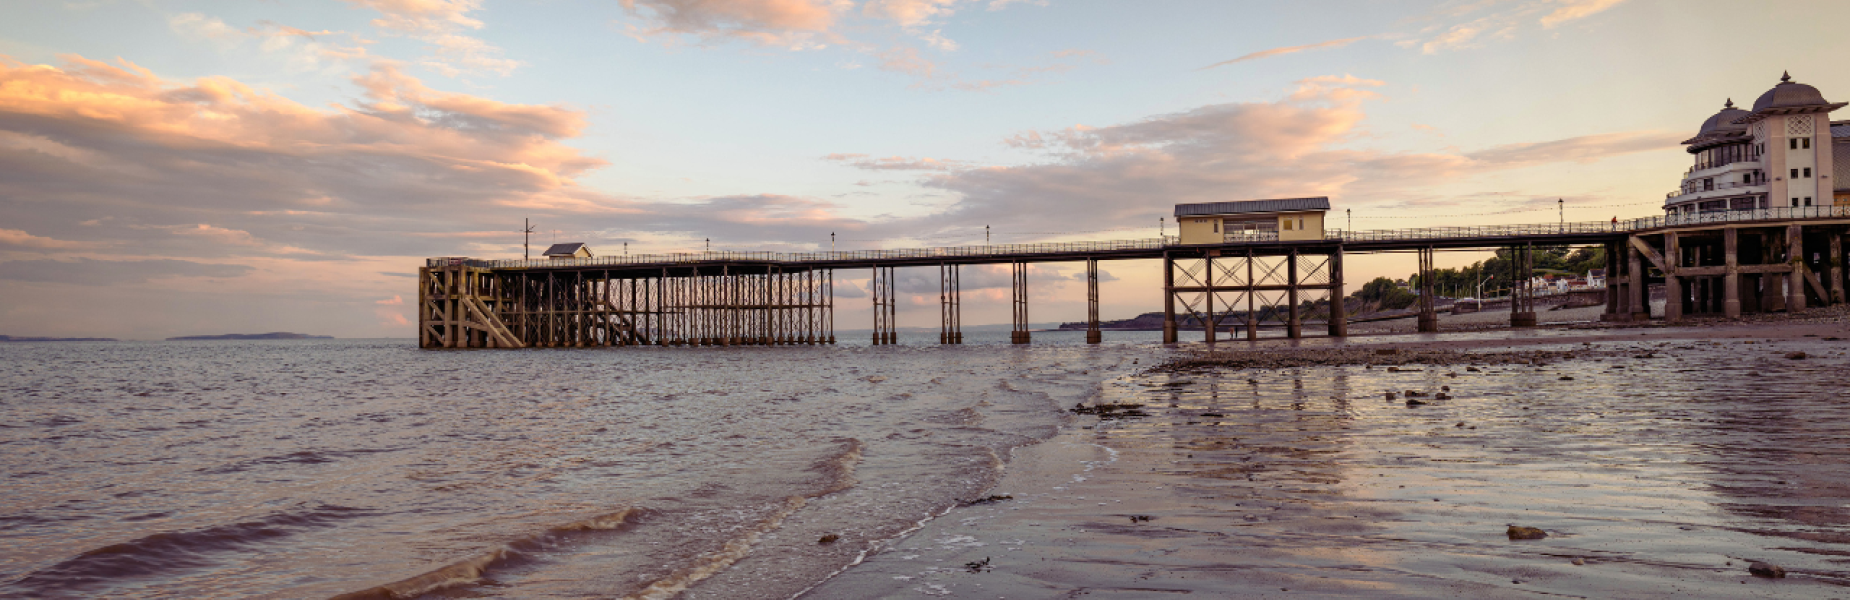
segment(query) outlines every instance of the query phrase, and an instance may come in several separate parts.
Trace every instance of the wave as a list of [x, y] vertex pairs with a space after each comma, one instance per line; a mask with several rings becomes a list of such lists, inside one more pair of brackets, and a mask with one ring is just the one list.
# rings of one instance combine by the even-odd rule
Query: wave
[[196, 530], [157, 533], [129, 541], [93, 549], [46, 568], [38, 570], [0, 588], [0, 592], [23, 592], [31, 596], [54, 592], [67, 593], [99, 590], [128, 581], [166, 576], [179, 572], [209, 567], [219, 562], [219, 555], [263, 545], [308, 529], [331, 527], [344, 520], [364, 516], [370, 512], [362, 509], [322, 504], [311, 509], [283, 512], [262, 519]]
[[510, 543], [503, 547], [492, 550], [417, 576], [366, 589], [334, 596], [331, 600], [396, 600], [414, 598], [445, 589], [475, 584], [492, 568], [503, 567], [522, 560], [527, 554], [556, 545], [571, 535], [587, 532], [616, 531], [630, 524], [647, 511], [632, 507], [615, 512], [551, 528], [538, 535]]
[[822, 488], [809, 494], [785, 497], [777, 510], [742, 533], [724, 542], [719, 550], [699, 556], [692, 564], [676, 570], [668, 576], [655, 581], [637, 593], [625, 596], [625, 600], [660, 600], [674, 596], [694, 584], [724, 570], [746, 556], [763, 535], [779, 528], [788, 517], [807, 505], [807, 501], [850, 489], [856, 482], [853, 472], [863, 456], [864, 443], [857, 439], [845, 438], [842, 450], [813, 464], [810, 470], [825, 474], [829, 479]]

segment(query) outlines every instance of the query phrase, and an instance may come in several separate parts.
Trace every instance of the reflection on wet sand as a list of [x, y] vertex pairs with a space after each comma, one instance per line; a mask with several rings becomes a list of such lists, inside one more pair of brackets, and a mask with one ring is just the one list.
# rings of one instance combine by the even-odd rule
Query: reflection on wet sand
[[[1850, 407], [1830, 382], [1850, 364], [1844, 343], [1804, 338], [1771, 343], [1668, 341], [1557, 345], [1556, 350], [1584, 349], [1577, 358], [1539, 364], [1452, 365], [1397, 370], [1351, 366], [1145, 374], [1106, 383], [1100, 402], [1144, 404], [1151, 417], [1116, 420], [1077, 415], [1074, 428], [1042, 445], [1020, 450], [998, 492], [1014, 496], [1010, 502], [959, 509], [809, 594], [816, 598], [938, 595], [1041, 598], [1080, 593], [1106, 597], [1245, 596], [1298, 594], [1382, 597], [1633, 597], [1850, 597], [1850, 482]], [[1789, 577], [1765, 580], [1747, 573], [1751, 560], [1781, 565]], [[1511, 540], [1510, 525], [1541, 528], [1546, 539]], [[1418, 392], [1426, 403], [1413, 405], [1384, 392]], [[988, 558], [989, 570], [975, 574], [955, 566]], [[1794, 350], [1809, 353], [1805, 361], [1784, 358]]]

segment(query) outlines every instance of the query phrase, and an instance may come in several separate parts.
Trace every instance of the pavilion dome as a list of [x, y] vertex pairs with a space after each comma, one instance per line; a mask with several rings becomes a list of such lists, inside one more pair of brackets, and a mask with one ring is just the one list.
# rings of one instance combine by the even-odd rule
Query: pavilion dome
[[1791, 81], [1789, 74], [1783, 74], [1780, 83], [1760, 96], [1754, 103], [1753, 111], [1757, 112], [1768, 109], [1822, 105], [1829, 104], [1815, 87]]
[[1706, 136], [1714, 134], [1737, 132], [1743, 132], [1747, 129], [1745, 125], [1735, 123], [1736, 120], [1746, 117], [1751, 113], [1734, 107], [1731, 99], [1729, 99], [1722, 110], [1709, 118], [1703, 123], [1697, 136]]

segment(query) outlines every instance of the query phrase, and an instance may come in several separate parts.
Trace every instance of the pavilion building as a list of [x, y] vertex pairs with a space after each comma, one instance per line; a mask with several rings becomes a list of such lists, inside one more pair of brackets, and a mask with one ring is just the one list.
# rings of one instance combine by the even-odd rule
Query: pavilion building
[[1682, 142], [1695, 158], [1694, 165], [1685, 173], [1680, 190], [1667, 195], [1664, 208], [1671, 215], [1718, 211], [1824, 206], [1850, 206], [1850, 151], [1850, 121], [1830, 122], [1830, 113], [1848, 104], [1828, 102], [1815, 87], [1792, 81], [1789, 74], [1755, 101], [1751, 110], [1736, 109], [1732, 101], [1704, 122], [1696, 136]]

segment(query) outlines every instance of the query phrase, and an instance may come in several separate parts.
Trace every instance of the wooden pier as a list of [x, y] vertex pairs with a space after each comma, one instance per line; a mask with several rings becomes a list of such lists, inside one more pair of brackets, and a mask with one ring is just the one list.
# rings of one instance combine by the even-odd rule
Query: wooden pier
[[[1607, 255], [1607, 320], [1681, 319], [1689, 315], [1735, 316], [1845, 302], [1846, 280], [1844, 234], [1850, 230], [1850, 205], [1698, 213], [1624, 221], [1347, 232], [1333, 231], [1316, 240], [1284, 241], [1229, 237], [1220, 243], [1183, 245], [1175, 238], [1136, 240], [805, 253], [721, 252], [543, 260], [488, 260], [453, 257], [429, 259], [419, 274], [419, 338], [423, 348], [799, 345], [834, 344], [834, 273], [838, 270], [872, 270], [873, 344], [897, 344], [896, 268], [937, 268], [940, 282], [940, 344], [962, 344], [960, 268], [967, 265], [1010, 264], [1014, 344], [1029, 344], [1027, 271], [1032, 263], [1085, 262], [1087, 277], [1087, 343], [1099, 343], [1098, 262], [1110, 260], [1159, 259], [1163, 263], [1164, 342], [1179, 342], [1178, 314], [1206, 326], [1206, 341], [1213, 344], [1222, 330], [1256, 340], [1262, 327], [1277, 325], [1291, 338], [1304, 336], [1305, 307], [1323, 299], [1326, 335], [1346, 337], [1344, 254], [1386, 252], [1416, 252], [1421, 282], [1429, 282], [1436, 250], [1512, 248], [1511, 326], [1535, 326], [1534, 290], [1529, 289], [1536, 246], [1601, 244]], [[1421, 285], [1419, 330], [1437, 330], [1433, 288]], [[1660, 285], [1669, 299], [1662, 315], [1650, 314], [1651, 287]]]

